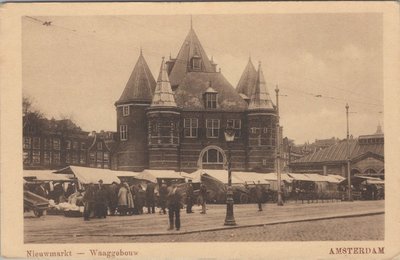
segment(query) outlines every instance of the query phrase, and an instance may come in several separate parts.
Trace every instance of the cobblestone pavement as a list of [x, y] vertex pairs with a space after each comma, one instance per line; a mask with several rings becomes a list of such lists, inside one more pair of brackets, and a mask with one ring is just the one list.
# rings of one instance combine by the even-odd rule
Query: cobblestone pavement
[[[257, 212], [257, 206], [253, 204], [235, 205], [235, 216], [239, 229], [214, 231], [227, 228], [223, 226], [226, 210], [226, 205], [208, 205], [207, 215], [199, 214], [201, 207], [194, 207], [195, 214], [186, 214], [182, 209], [181, 214], [182, 223], [181, 232], [174, 231], [172, 236], [171, 231], [167, 231], [168, 219], [167, 215], [151, 214], [145, 214], [137, 216], [116, 216], [105, 219], [93, 219], [85, 223], [82, 218], [69, 218], [62, 216], [52, 216], [48, 215], [40, 218], [34, 218], [32, 213], [26, 213], [24, 220], [24, 243], [73, 243], [102, 241], [107, 242], [140, 241], [160, 241], [157, 239], [167, 239], [169, 235], [177, 241], [198, 241], [196, 236], [201, 232], [224, 234], [226, 232], [229, 236], [216, 236], [216, 237], [228, 239], [232, 231], [234, 241], [253, 241], [235, 234], [246, 234], [247, 227], [249, 236], [255, 230], [262, 230], [251, 226], [267, 224], [271, 226], [261, 228], [273, 231], [277, 227], [271, 224], [288, 225], [294, 225], [300, 227], [315, 224], [317, 219], [348, 216], [357, 216], [384, 212], [384, 201], [356, 201], [354, 202], [339, 202], [304, 204], [289, 203], [282, 207], [272, 204], [265, 205], [265, 211]], [[312, 236], [301, 238], [302, 230], [297, 234], [284, 235], [281, 239], [286, 241], [295, 240], [309, 240]], [[326, 232], [320, 232], [321, 228], [315, 228], [311, 234], [318, 235], [318, 241], [326, 236], [330, 239]], [[373, 233], [361, 234], [367, 239], [370, 235], [374, 238], [380, 237]], [[261, 240], [254, 241], [267, 241], [274, 240], [270, 237], [263, 237], [260, 233]], [[336, 228], [330, 229], [334, 233], [340, 234], [342, 228], [338, 227], [336, 233]], [[291, 224], [281, 224], [294, 221], [311, 221]], [[344, 223], [351, 218], [343, 218]], [[383, 217], [380, 223], [383, 227]], [[339, 234], [332, 237], [341, 237]]]
[[88, 241], [93, 242], [154, 242], [245, 242], [268, 241], [331, 241], [372, 240], [384, 240], [384, 213], [379, 215], [322, 220], [283, 224], [269, 225], [235, 229], [192, 233], [191, 234], [154, 236], [122, 237], [98, 237], [90, 238], [86, 237], [78, 238], [78, 241], [83, 243]]

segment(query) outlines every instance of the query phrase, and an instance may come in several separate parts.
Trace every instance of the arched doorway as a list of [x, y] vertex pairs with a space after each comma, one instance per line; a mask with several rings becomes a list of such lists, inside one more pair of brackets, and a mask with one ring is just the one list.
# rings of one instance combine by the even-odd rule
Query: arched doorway
[[225, 152], [223, 149], [217, 146], [212, 145], [204, 148], [200, 153], [198, 161], [198, 166], [199, 168], [210, 169], [223, 169], [226, 164], [227, 164], [227, 160]]

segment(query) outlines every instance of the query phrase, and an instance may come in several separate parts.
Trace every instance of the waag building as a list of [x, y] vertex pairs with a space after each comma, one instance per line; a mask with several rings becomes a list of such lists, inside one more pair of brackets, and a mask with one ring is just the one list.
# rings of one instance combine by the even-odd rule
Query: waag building
[[274, 172], [275, 160], [277, 109], [271, 100], [260, 62], [256, 70], [250, 58], [236, 87], [232, 86], [205, 52], [193, 28], [189, 32], [184, 41], [176, 58], [167, 60], [162, 59], [157, 79], [155, 80], [147, 64], [142, 51], [119, 99], [115, 103], [117, 118], [117, 141], [112, 157], [111, 168], [119, 170], [141, 171], [145, 169], [166, 169], [179, 171], [192, 172], [200, 168], [221, 169], [226, 165], [228, 148], [224, 135], [225, 128], [233, 128], [235, 132], [235, 139], [230, 145], [233, 171]]

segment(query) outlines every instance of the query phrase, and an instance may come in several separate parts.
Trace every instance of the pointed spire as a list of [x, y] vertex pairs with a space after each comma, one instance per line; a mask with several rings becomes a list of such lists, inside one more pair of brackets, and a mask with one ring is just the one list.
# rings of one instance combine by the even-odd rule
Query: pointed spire
[[379, 121], [375, 135], [376, 134], [383, 134], [383, 133], [380, 121]]
[[141, 48], [140, 50], [140, 55], [137, 61], [123, 92], [120, 97], [116, 104], [124, 104], [132, 102], [151, 102], [154, 91], [156, 84], [156, 82], [145, 60]]
[[155, 90], [151, 107], [177, 107], [175, 100], [174, 94], [172, 91], [168, 76], [167, 69], [167, 67], [164, 60], [164, 57], [162, 57], [162, 61], [160, 70], [159, 75], [157, 80], [157, 84]]
[[236, 91], [240, 94], [242, 94], [246, 96], [250, 99], [251, 96], [254, 91], [256, 81], [257, 77], [257, 72], [252, 62], [250, 56], [247, 64], [236, 87]]
[[259, 62], [258, 70], [257, 73], [257, 77], [255, 86], [254, 91], [251, 97], [248, 109], [250, 110], [255, 109], [274, 109], [274, 107], [270, 96], [267, 90], [267, 88], [263, 73], [261, 66], [261, 62]]

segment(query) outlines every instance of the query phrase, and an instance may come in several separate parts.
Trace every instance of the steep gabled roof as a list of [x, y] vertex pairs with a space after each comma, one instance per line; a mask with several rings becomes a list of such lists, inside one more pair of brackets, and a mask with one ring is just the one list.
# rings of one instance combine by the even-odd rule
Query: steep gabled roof
[[151, 102], [154, 91], [156, 84], [155, 80], [143, 56], [142, 52], [141, 52], [137, 62], [132, 72], [123, 92], [120, 98], [115, 104], [121, 104], [133, 102]]
[[[299, 159], [292, 162], [291, 164], [312, 163], [330, 162], [345, 161], [347, 160], [347, 141], [343, 140], [336, 144], [329, 147], [303, 157]], [[354, 159], [366, 153], [372, 153], [384, 157], [384, 143], [366, 144], [360, 144], [358, 139], [350, 139], [349, 142], [350, 158]]]
[[193, 57], [196, 57], [200, 59], [202, 64], [201, 69], [198, 71], [205, 72], [214, 72], [212, 64], [204, 50], [193, 28], [191, 28], [187, 36], [184, 41], [178, 54], [174, 65], [169, 75], [171, 85], [174, 86], [178, 85], [185, 76], [186, 73], [190, 71], [190, 62]]
[[151, 107], [175, 107], [177, 106], [175, 101], [174, 94], [172, 91], [168, 76], [167, 71], [166, 65], [164, 61], [164, 57], [163, 57], [159, 74], [156, 87], [153, 98], [152, 102]]
[[175, 97], [177, 105], [187, 110], [205, 110], [204, 101], [204, 94], [209, 87], [211, 82], [213, 90], [216, 91], [218, 96], [217, 101], [217, 110], [242, 111], [246, 110], [247, 104], [236, 91], [233, 87], [225, 78], [222, 73], [192, 72], [188, 72], [175, 92]]
[[253, 93], [256, 84], [257, 76], [257, 72], [251, 60], [251, 58], [249, 58], [249, 60], [245, 68], [237, 85], [236, 90], [239, 94], [240, 93], [245, 95], [250, 98]]
[[249, 107], [248, 108], [249, 110], [264, 109], [274, 109], [274, 105], [273, 104], [267, 88], [265, 80], [261, 66], [261, 62], [259, 62], [255, 87], [250, 99]]

